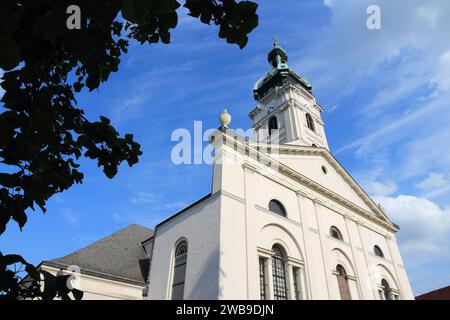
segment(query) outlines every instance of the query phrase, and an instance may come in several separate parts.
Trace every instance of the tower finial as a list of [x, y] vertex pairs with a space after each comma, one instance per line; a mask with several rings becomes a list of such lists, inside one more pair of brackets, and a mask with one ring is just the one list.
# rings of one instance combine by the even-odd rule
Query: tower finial
[[278, 41], [276, 37], [274, 35], [273, 40], [273, 46], [275, 47], [279, 47]]
[[231, 121], [231, 117], [229, 113], [228, 114], [227, 109], [224, 109], [222, 113], [220, 114], [219, 119], [221, 126], [222, 129], [226, 129], [230, 123]]

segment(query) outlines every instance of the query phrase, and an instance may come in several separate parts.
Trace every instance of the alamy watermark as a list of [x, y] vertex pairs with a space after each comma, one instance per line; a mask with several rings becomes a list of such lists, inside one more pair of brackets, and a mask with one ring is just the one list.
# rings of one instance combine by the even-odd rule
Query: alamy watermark
[[202, 121], [193, 121], [193, 131], [183, 128], [179, 128], [174, 130], [171, 135], [171, 141], [177, 143], [172, 147], [171, 154], [171, 159], [172, 163], [177, 165], [220, 164], [239, 164], [243, 162], [242, 157], [246, 157], [246, 161], [251, 159], [272, 167], [278, 165], [279, 153], [279, 130], [273, 130], [259, 129], [257, 133], [252, 129], [226, 129], [226, 134], [221, 129], [203, 129], [203, 125]]
[[366, 11], [369, 16], [366, 21], [366, 25], [369, 30], [379, 30], [382, 28], [381, 23], [381, 8], [377, 5], [372, 5], [368, 6]]

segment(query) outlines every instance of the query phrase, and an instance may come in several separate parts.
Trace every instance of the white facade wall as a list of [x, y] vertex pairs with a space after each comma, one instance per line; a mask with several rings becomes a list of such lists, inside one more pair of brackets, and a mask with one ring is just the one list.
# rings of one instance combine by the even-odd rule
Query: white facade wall
[[[318, 192], [276, 171], [268, 168], [231, 147], [216, 144], [216, 154], [222, 157], [223, 164], [216, 163], [214, 168], [212, 197], [161, 226], [157, 230], [150, 276], [150, 299], [164, 299], [169, 298], [174, 245], [179, 238], [186, 237], [189, 245], [185, 295], [185, 299], [260, 299], [258, 256], [268, 257], [267, 280], [268, 298], [273, 298], [270, 262], [272, 244], [280, 244], [286, 251], [289, 258], [287, 271], [289, 298], [293, 298], [292, 265], [302, 268], [301, 290], [304, 299], [340, 299], [335, 268], [338, 263], [346, 269], [352, 299], [380, 299], [379, 286], [382, 278], [386, 278], [400, 299], [414, 299], [398, 249], [393, 232], [367, 219], [330, 199], [319, 197]], [[316, 156], [317, 164], [326, 163], [329, 169], [330, 188], [336, 187], [335, 191], [352, 200], [357, 196], [347, 184], [345, 189], [340, 187], [344, 183], [339, 175], [333, 174], [332, 165]], [[287, 211], [287, 218], [268, 211], [268, 202], [273, 199], [280, 201]], [[343, 241], [332, 238], [330, 234], [330, 226], [336, 226], [342, 234]], [[373, 245], [378, 245], [383, 251], [385, 259], [373, 255]], [[311, 165], [310, 159], [299, 154], [297, 161], [301, 167], [302, 160]]]
[[[371, 283], [381, 281], [381, 276], [390, 277], [389, 282], [393, 289], [399, 289], [400, 299], [414, 299], [398, 250], [393, 233], [379, 226], [374, 228], [374, 222], [362, 219], [358, 213], [353, 213], [358, 219], [350, 219], [348, 212], [343, 213], [331, 208], [339, 206], [331, 200], [327, 204], [301, 194], [295, 190], [295, 182], [282, 177], [280, 173], [263, 168], [255, 162], [242, 157], [242, 163], [222, 165], [221, 172], [223, 179], [220, 190], [222, 195], [221, 218], [221, 248], [227, 248], [222, 252], [220, 269], [227, 275], [221, 278], [222, 299], [259, 299], [258, 249], [270, 250], [274, 243], [279, 243], [285, 248], [289, 256], [303, 263], [305, 275], [305, 299], [340, 299], [335, 270], [337, 264], [343, 265], [349, 276], [349, 282], [352, 299], [379, 299], [377, 286]], [[345, 188], [340, 188], [343, 182], [327, 162], [329, 178], [328, 186], [351, 200], [355, 200], [355, 194], [347, 184]], [[273, 199], [279, 200], [286, 207], [287, 217], [281, 217], [267, 210], [269, 201]], [[342, 233], [343, 241], [332, 238], [329, 231], [331, 226], [337, 227]], [[224, 158], [239, 158], [232, 149], [225, 147]], [[377, 257], [373, 252], [374, 245], [379, 245], [386, 258]], [[367, 206], [358, 198], [357, 204]], [[300, 164], [303, 160], [300, 156], [297, 160]], [[242, 165], [251, 161], [251, 166]], [[323, 158], [319, 163], [326, 162]]]
[[149, 299], [170, 299], [175, 246], [179, 240], [184, 238], [188, 244], [188, 250], [184, 299], [217, 299], [218, 295], [219, 261], [219, 239], [220, 197], [214, 196], [193, 207], [182, 214], [163, 224], [157, 228], [154, 240], [149, 282]]

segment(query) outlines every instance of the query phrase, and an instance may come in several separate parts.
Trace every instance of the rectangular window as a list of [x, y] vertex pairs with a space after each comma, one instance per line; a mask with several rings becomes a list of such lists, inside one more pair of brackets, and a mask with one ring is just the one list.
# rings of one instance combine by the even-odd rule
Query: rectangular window
[[287, 290], [286, 279], [286, 275], [285, 264], [283, 258], [275, 255], [272, 259], [272, 272], [273, 280], [274, 300], [287, 300], [288, 295]]
[[300, 268], [296, 267], [293, 267], [292, 272], [293, 270], [293, 276], [294, 294], [295, 300], [301, 300], [302, 298], [301, 293], [300, 274]]
[[267, 292], [266, 287], [266, 259], [260, 257], [259, 260], [259, 267], [260, 287], [260, 298], [261, 300], [265, 300], [267, 299], [266, 292]]

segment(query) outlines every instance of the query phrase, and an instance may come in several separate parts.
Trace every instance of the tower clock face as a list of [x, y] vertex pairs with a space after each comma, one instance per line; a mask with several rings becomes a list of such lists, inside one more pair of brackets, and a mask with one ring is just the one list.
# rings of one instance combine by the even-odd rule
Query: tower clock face
[[269, 113], [276, 107], [276, 103], [275, 100], [272, 100], [268, 102], [265, 107], [265, 111], [268, 113]]

